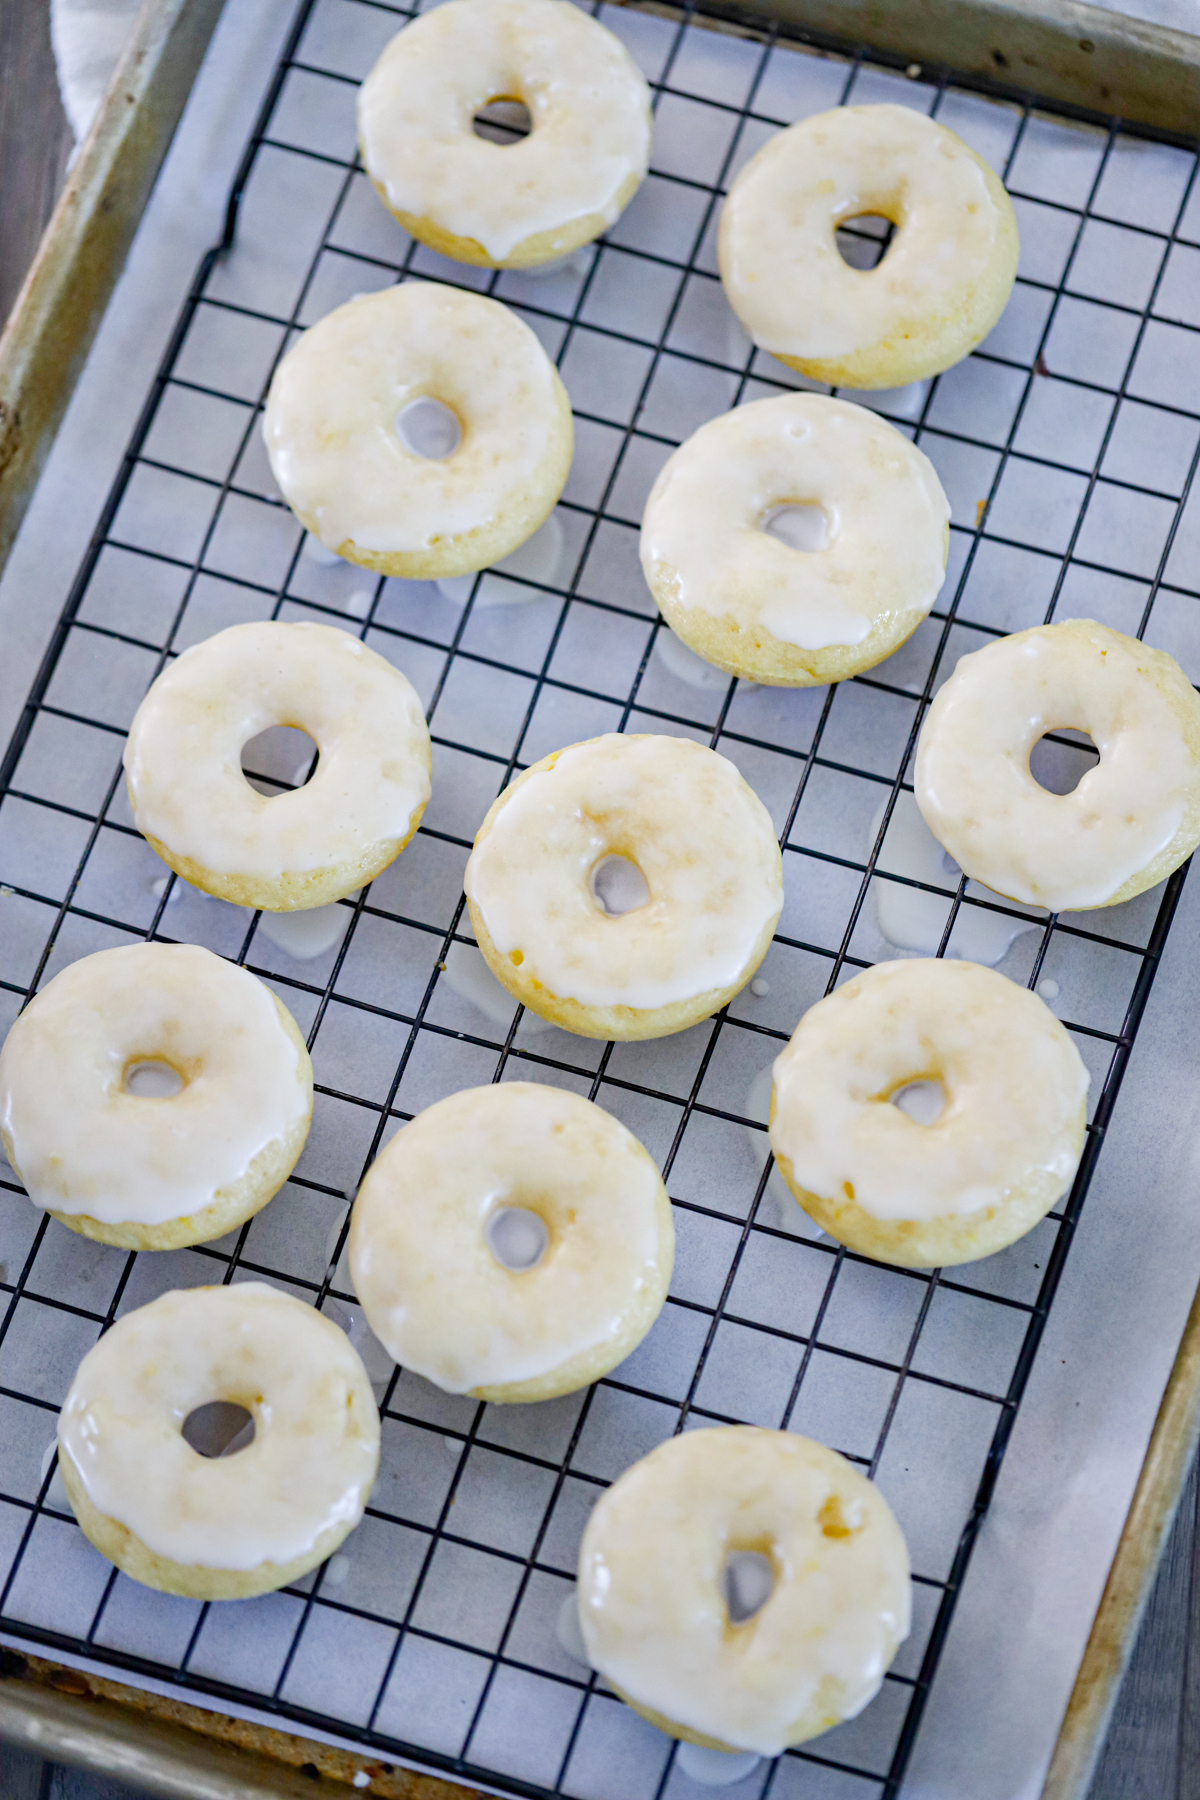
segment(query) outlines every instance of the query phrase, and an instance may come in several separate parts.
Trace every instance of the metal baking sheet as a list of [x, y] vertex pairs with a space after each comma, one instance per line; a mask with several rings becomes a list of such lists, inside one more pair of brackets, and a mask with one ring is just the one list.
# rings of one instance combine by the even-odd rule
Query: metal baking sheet
[[[1200, 674], [1194, 615], [1197, 518], [1186, 510], [1200, 430], [1194, 274], [1200, 225], [1193, 152], [875, 65], [868, 55], [813, 54], [774, 36], [602, 7], [656, 84], [655, 172], [603, 246], [542, 277], [463, 270], [412, 244], [381, 209], [353, 159], [353, 88], [407, 12], [365, 0], [321, 0], [302, 9], [276, 106], [262, 125], [231, 249], [201, 272], [148, 411], [75, 581], [63, 644], [15, 739], [0, 822], [0, 980], [8, 1011], [73, 956], [146, 934], [206, 943], [265, 976], [311, 1034], [319, 1091], [313, 1135], [292, 1183], [242, 1234], [179, 1255], [128, 1257], [44, 1224], [17, 1193], [3, 1201], [6, 1306], [0, 1355], [2, 1624], [7, 1632], [215, 1704], [233, 1703], [517, 1792], [636, 1795], [693, 1791], [677, 1753], [567, 1657], [555, 1631], [585, 1511], [606, 1480], [687, 1420], [740, 1419], [809, 1431], [875, 1472], [908, 1532], [918, 1578], [916, 1628], [878, 1699], [859, 1720], [750, 1775], [737, 1792], [859, 1797], [955, 1792], [956, 1695], [998, 1648], [963, 1663], [956, 1642], [989, 1619], [970, 1603], [967, 1561], [1060, 1274], [1067, 1312], [1096, 1300], [1073, 1287], [1083, 1190], [1019, 1247], [945, 1279], [888, 1270], [841, 1252], [805, 1221], [765, 1165], [765, 1071], [804, 1007], [845, 974], [904, 948], [973, 953], [1036, 985], [1069, 1024], [1094, 1075], [1090, 1173], [1181, 883], [1111, 912], [1038, 922], [927, 866], [912, 833], [908, 767], [924, 704], [962, 652], [1041, 618], [1087, 615], [1144, 635]], [[636, 564], [636, 526], [648, 485], [673, 445], [713, 413], [797, 382], [741, 337], [716, 283], [711, 238], [720, 194], [744, 159], [781, 124], [845, 100], [893, 99], [932, 112], [987, 155], [1012, 188], [1022, 227], [1022, 274], [1008, 312], [979, 354], [935, 383], [865, 399], [921, 443], [955, 505], [950, 572], [936, 613], [896, 657], [841, 689], [789, 693], [732, 684], [682, 660], [656, 620]], [[403, 1118], [453, 1088], [514, 1076], [564, 1082], [618, 1113], [664, 1163], [681, 1245], [671, 1302], [643, 1348], [590, 1393], [537, 1408], [478, 1408], [391, 1369], [366, 1333], [336, 1259], [348, 1201], [367, 1161]], [[365, 1350], [385, 1413], [385, 1465], [368, 1520], [321, 1576], [259, 1602], [208, 1608], [151, 1594], [111, 1572], [75, 1529], [44, 1455], [73, 1365], [108, 1319], [173, 1284], [266, 1277], [334, 1313]], [[613, 727], [684, 732], [729, 754], [769, 805], [786, 843], [787, 908], [760, 980], [720, 1020], [656, 1044], [604, 1048], [520, 1017], [482, 982], [459, 891], [470, 835], [507, 776], [556, 746]], [[265, 382], [291, 334], [349, 296], [407, 276], [466, 283], [515, 305], [558, 360], [577, 412], [577, 456], [557, 517], [560, 551], [449, 594], [316, 559], [271, 484], [256, 425]], [[272, 616], [340, 622], [403, 667], [428, 701], [436, 749], [434, 797], [417, 841], [367, 893], [331, 911], [326, 948], [306, 957], [286, 928], [174, 886], [132, 827], [118, 774], [122, 729], [164, 658], [235, 620]], [[1020, 1734], [992, 1706], [979, 1725], [994, 1770], [1046, 1761], [1058, 1714]], [[1098, 1592], [1112, 1542], [1097, 1530], [1066, 1610]], [[1019, 1592], [1033, 1546], [998, 1559], [985, 1541], [977, 1564]], [[296, 751], [264, 744], [258, 774], [291, 781]], [[1149, 1424], [1138, 1417], [1120, 1453], [1134, 1473]], [[1169, 1281], [1157, 1307], [1168, 1364], [1173, 1340]], [[1144, 1166], [1167, 1142], [1161, 1129], [1138, 1140]], [[1132, 1474], [1104, 1498], [1118, 1525]], [[879, 252], [867, 230], [846, 247], [864, 262]], [[1037, 1441], [1017, 1467], [1039, 1473]]]

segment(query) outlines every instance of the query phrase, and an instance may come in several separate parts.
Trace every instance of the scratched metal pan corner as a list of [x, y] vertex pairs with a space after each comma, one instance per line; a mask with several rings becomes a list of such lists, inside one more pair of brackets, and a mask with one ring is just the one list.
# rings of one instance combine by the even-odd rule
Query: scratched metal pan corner
[[[68, 717], [100, 751], [117, 756], [118, 730], [85, 684], [63, 687], [76, 633], [88, 632], [130, 684], [150, 653], [163, 665], [173, 648], [174, 624], [159, 644], [138, 636], [135, 616], [98, 625], [85, 604], [96, 571], [110, 552], [133, 559], [166, 585], [178, 580], [176, 625], [213, 569], [203, 561], [221, 507], [235, 503], [251, 526], [218, 574], [277, 617], [348, 615], [350, 628], [403, 640], [439, 662], [431, 730], [447, 756], [489, 763], [494, 784], [531, 759], [520, 748], [546, 699], [605, 707], [701, 733], [748, 758], [775, 759], [790, 822], [805, 793], [835, 779], [861, 782], [874, 820], [853, 855], [819, 844], [804, 851], [826, 888], [831, 938], [783, 948], [798, 955], [819, 955], [832, 983], [847, 962], [863, 967], [880, 953], [862, 945], [869, 895], [896, 805], [911, 799], [903, 774], [1001, 474], [956, 524], [959, 573], [931, 617], [930, 658], [906, 691], [884, 665], [858, 691], [864, 705], [909, 707], [885, 774], [833, 751], [832, 689], [802, 750], [772, 741], [738, 713], [731, 724], [732, 687], [722, 704], [697, 692], [671, 705], [657, 648], [658, 620], [621, 603], [615, 559], [591, 585], [583, 579], [617, 535], [636, 531], [636, 510], [620, 484], [621, 459], [634, 441], [660, 451], [686, 433], [655, 386], [659, 370], [684, 354], [671, 334], [689, 282], [713, 277], [704, 249], [741, 136], [749, 124], [760, 136], [782, 121], [754, 108], [775, 52], [788, 47], [811, 71], [821, 64], [830, 97], [824, 106], [853, 98], [856, 82], [921, 83], [924, 91], [1003, 102], [993, 110], [1020, 132], [1034, 113], [1105, 155], [1126, 137], [1194, 152], [1200, 130], [1200, 41], [1071, 0], [701, 0], [687, 10], [657, 0], [627, 0], [665, 50], [652, 86], [693, 135], [675, 145], [676, 166], [663, 176], [676, 201], [661, 214], [677, 240], [627, 244], [611, 233], [609, 305], [617, 284], [651, 278], [676, 295], [650, 342], [638, 338], [639, 291], [605, 318], [582, 312], [589, 277], [560, 309], [550, 287], [520, 301], [547, 329], [560, 334], [563, 358], [588, 333], [625, 367], [643, 358], [634, 399], [620, 418], [605, 411], [618, 401], [579, 366], [576, 412], [595, 442], [608, 433], [621, 443], [598, 501], [575, 504], [566, 521], [578, 566], [548, 580], [538, 604], [561, 610], [549, 650], [523, 648], [520, 615], [507, 639], [493, 629], [482, 651], [465, 614], [443, 645], [385, 611], [381, 583], [306, 559], [301, 534], [253, 461], [262, 392], [231, 391], [216, 352], [206, 379], [196, 324], [220, 315], [229, 332], [276, 333], [276, 357], [315, 292], [324, 311], [361, 288], [427, 271], [410, 248], [394, 261], [366, 240], [332, 236], [339, 207], [365, 181], [345, 123], [356, 82], [364, 71], [347, 72], [338, 31], [325, 30], [332, 0], [301, 0], [231, 189], [224, 235], [203, 257], [0, 771], [0, 796], [27, 801], [14, 778], [31, 738], [45, 720]], [[550, 1541], [554, 1510], [565, 1493], [592, 1495], [611, 1477], [576, 1454], [589, 1444], [587, 1406], [559, 1442], [547, 1426], [546, 1439], [516, 1446], [488, 1434], [482, 1408], [469, 1418], [452, 1410], [435, 1422], [421, 1415], [393, 1375], [381, 1385], [385, 1414], [428, 1455], [431, 1481], [441, 1495], [435, 1520], [393, 1518], [378, 1508], [378, 1530], [409, 1533], [424, 1557], [411, 1594], [387, 1613], [383, 1577], [368, 1593], [343, 1571], [315, 1601], [316, 1587], [287, 1597], [298, 1610], [273, 1688], [223, 1674], [197, 1618], [185, 1649], [173, 1662], [108, 1644], [96, 1633], [108, 1591], [90, 1624], [75, 1630], [6, 1615], [0, 1601], [0, 1737], [165, 1795], [246, 1800], [251, 1796], [311, 1794], [317, 1784], [371, 1792], [387, 1800], [451, 1800], [476, 1782], [492, 1791], [544, 1798], [576, 1791], [569, 1764], [598, 1714], [607, 1729], [617, 1704], [597, 1689], [594, 1675], [534, 1664], [522, 1609], [531, 1596], [563, 1593], [570, 1574]], [[0, 344], [0, 568], [43, 467], [220, 11], [220, 0], [146, 0], [99, 116], [71, 174]], [[1004, 1302], [1022, 1323], [1010, 1368], [990, 1385], [953, 1376], [942, 1382], [993, 1420], [943, 1567], [924, 1582], [929, 1632], [910, 1666], [886, 1690], [894, 1726], [883, 1765], [859, 1768], [847, 1749], [835, 1767], [862, 1781], [855, 1791], [895, 1800], [1162, 954], [1187, 871], [1168, 882], [1136, 943], [1039, 920], [1022, 979], [1041, 980], [1056, 944], [1102, 945], [1123, 967], [1120, 1013], [1089, 1031], [1097, 1097], [1079, 1177], [1055, 1218], [1037, 1287]], [[1083, 1800], [1200, 1430], [1200, 1300], [1193, 1306], [1046, 1782], [1045, 1800]], [[392, 1002], [381, 981], [356, 1003], [364, 1043], [369, 1029], [399, 1033], [400, 1065], [383, 1104], [365, 1084], [325, 1098], [362, 1109], [373, 1151], [386, 1125], [407, 1112], [401, 1079], [427, 1044], [456, 1057], [457, 1086], [490, 1078], [479, 1058], [497, 1058], [490, 1079], [523, 1058], [531, 1080], [541, 1067], [600, 1086], [609, 1064], [577, 1066], [582, 1051], [549, 1048], [514, 1022], [498, 1034], [481, 1015], [443, 1017], [430, 1005], [441, 978], [475, 946], [460, 926], [461, 905], [404, 914], [372, 895], [347, 905], [342, 948], [401, 931], [413, 957], [428, 952], [429, 985], [413, 1002]], [[746, 1044], [758, 1043], [760, 1062], [786, 1038], [778, 1019], [750, 1027], [722, 1018], [683, 1099], [664, 1072], [658, 1079], [629, 1068], [605, 1090], [615, 1111], [623, 1096], [672, 1122], [675, 1146], [698, 1124], [760, 1146], [746, 1161], [742, 1212], [716, 1221], [740, 1242], [787, 1238], [788, 1228], [771, 1222], [770, 1171], [759, 1117], [763, 1068], [748, 1065]], [[306, 1178], [301, 1167], [298, 1201], [312, 1216], [296, 1213], [312, 1271], [299, 1283], [352, 1327], [354, 1296], [339, 1274], [346, 1194], [356, 1186], [360, 1169], [333, 1180]], [[54, 948], [61, 925], [131, 932], [142, 929], [99, 877], [76, 904], [92, 847], [111, 826], [105, 809], [118, 790], [116, 763], [110, 792], [87, 813], [40, 795], [48, 832], [59, 820], [86, 818], [89, 836], [45, 934], [39, 972]], [[388, 1696], [409, 1641], [463, 1675], [467, 1730], [456, 1749], [432, 1729], [421, 1737], [419, 1707], [401, 1717]], [[531, 1549], [488, 1539], [489, 1521], [458, 1483], [471, 1458], [544, 1487], [544, 1516]], [[452, 1617], [453, 1582], [437, 1573], [438, 1555], [490, 1554], [512, 1589], [497, 1611], [496, 1644], [484, 1650]], [[164, 394], [205, 391], [205, 403], [235, 421], [238, 451], [223, 480], [187, 463], [187, 433], [160, 428]], [[137, 540], [139, 473], [149, 467], [182, 496], [209, 491], [214, 510], [192, 553], [180, 541]], [[370, 1710], [332, 1696], [338, 1658], [303, 1636], [310, 1619], [340, 1622], [371, 1645], [385, 1623], [391, 1649], [378, 1659]], [[570, 607], [608, 604], [615, 629], [645, 636], [637, 671], [606, 651], [578, 662], [568, 679], [549, 666]], [[275, 961], [256, 916], [225, 950], [313, 1005], [315, 1037], [345, 996], [332, 994], [343, 949], [329, 974]], [[753, 348], [710, 318], [688, 376], [718, 392], [770, 391], [771, 372], [755, 365]], [[254, 198], [263, 165], [307, 155], [324, 213], [304, 214], [295, 233]], [[722, 1418], [737, 1401], [704, 1385], [725, 1299], [682, 1318], [679, 1330], [700, 1331], [686, 1404], [701, 1417]], [[319, 146], [297, 144], [297, 113], [285, 132], [274, 129], [297, 81], [334, 97], [342, 131]], [[534, 1690], [571, 1718], [536, 1766], [520, 1762], [521, 1707], [511, 1695]], [[265, 298], [238, 264], [239, 234], [252, 227], [290, 270], [292, 299]], [[51, 1498], [48, 1463], [33, 1498], [12, 1570], [0, 1560], [0, 1595], [10, 1595], [23, 1556], [37, 1572], [37, 1531], [71, 1522]], [[613, 1417], [632, 1417], [634, 1405], [675, 1406], [681, 1395], [653, 1370], [600, 1384]], [[748, 1088], [715, 1099], [702, 1085], [721, 1032], [741, 1045]], [[956, 918], [990, 921], [993, 931], [1030, 925], [994, 897], [948, 892], [947, 941]], [[519, 693], [523, 722], [511, 745], [467, 737], [487, 725], [497, 694]], [[894, 1374], [891, 1406], [858, 1460], [873, 1468], [906, 1385], [927, 1378], [911, 1366], [915, 1336]], [[726, 62], [730, 79], [715, 82], [707, 113], [671, 72]], [[23, 1301], [38, 1245], [11, 1281], [0, 1271], [0, 1338]], [[794, 1332], [776, 1331], [798, 1368], [789, 1409], [802, 1392], [813, 1347]], [[368, 0], [379, 43], [411, 15], [394, 0]], [[845, 1264], [845, 1252], [807, 1240], [798, 1246], [828, 1270], [827, 1293]], [[32, 869], [0, 872], [31, 907], [45, 904]], [[1008, 368], [1028, 386], [1045, 371], [1041, 340]], [[281, 1257], [273, 1264], [268, 1245], [244, 1259], [262, 1276], [292, 1278]], [[471, 595], [453, 602], [483, 617], [492, 575], [470, 579]], [[204, 1248], [216, 1279], [231, 1278], [240, 1250]], [[917, 432], [925, 430], [932, 388], [896, 417]], [[151, 930], [171, 934], [170, 894], [155, 889]], [[104, 1323], [64, 1290], [52, 1297], [65, 1313]], [[24, 993], [0, 942], [0, 987]], [[1060, 206], [1078, 240], [1089, 202]], [[16, 1396], [52, 1425], [54, 1407], [33, 1394]], [[441, 843], [464, 849], [454, 831], [427, 833], [430, 857]], [[713, 1207], [678, 1199], [695, 1222], [717, 1219]], [[660, 1795], [673, 1779], [675, 1749], [662, 1751]], [[459, 739], [438, 717], [457, 693]], [[861, 1347], [845, 1351], [863, 1369], [879, 1364]], [[1127, 311], [1144, 332], [1151, 303]], [[630, 1427], [622, 1441], [624, 1461], [638, 1454]], [[261, 561], [244, 546], [262, 528]], [[748, 1386], [757, 1377], [747, 1356], [739, 1373]], [[933, 1289], [922, 1293], [920, 1319], [929, 1311]], [[1003, 456], [1011, 449], [1016, 417], [1007, 428]], [[256, 1714], [235, 1719], [221, 1708]]]

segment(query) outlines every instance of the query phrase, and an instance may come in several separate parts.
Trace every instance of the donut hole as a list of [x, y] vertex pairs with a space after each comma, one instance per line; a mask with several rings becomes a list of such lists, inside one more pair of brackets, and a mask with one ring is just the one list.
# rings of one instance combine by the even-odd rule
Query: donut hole
[[1099, 753], [1091, 737], [1083, 731], [1062, 729], [1044, 735], [1033, 745], [1029, 760], [1030, 773], [1037, 784], [1052, 794], [1063, 796], [1073, 792], [1086, 773], [1099, 760]]
[[528, 107], [518, 98], [496, 97], [490, 100], [475, 113], [472, 122], [475, 135], [503, 147], [509, 147], [529, 135], [533, 128], [533, 119]]
[[538, 1213], [523, 1207], [502, 1207], [492, 1214], [485, 1228], [485, 1239], [492, 1254], [503, 1267], [514, 1272], [525, 1272], [534, 1268], [542, 1261], [549, 1243], [549, 1230]]
[[764, 1552], [741, 1548], [730, 1553], [724, 1565], [724, 1588], [726, 1605], [730, 1623], [736, 1626], [745, 1623], [762, 1609], [774, 1590], [776, 1577], [771, 1560]]
[[170, 1064], [159, 1059], [147, 1058], [133, 1061], [125, 1068], [122, 1085], [125, 1092], [138, 1098], [155, 1099], [167, 1099], [175, 1097], [182, 1089], [184, 1081], [179, 1071]]
[[272, 798], [305, 785], [313, 776], [319, 756], [318, 747], [310, 735], [301, 728], [282, 724], [269, 727], [247, 741], [240, 752], [240, 764], [247, 783], [263, 797]]
[[425, 460], [444, 460], [456, 451], [462, 439], [462, 430], [458, 417], [450, 407], [435, 397], [426, 395], [418, 397], [401, 408], [395, 419], [395, 430], [403, 445], [413, 454]]
[[925, 1126], [933, 1125], [941, 1116], [946, 1104], [945, 1090], [939, 1080], [925, 1078], [908, 1082], [888, 1096], [891, 1103], [917, 1124]]
[[865, 212], [843, 220], [836, 229], [835, 240], [838, 251], [844, 263], [854, 270], [868, 271], [878, 266], [883, 260], [891, 243], [896, 228], [893, 221], [881, 214]]
[[828, 548], [832, 535], [830, 518], [823, 506], [816, 502], [789, 502], [772, 507], [762, 521], [761, 529], [797, 551], [806, 552], [819, 552]]
[[255, 1437], [254, 1418], [247, 1408], [237, 1403], [219, 1400], [202, 1405], [187, 1415], [182, 1426], [182, 1434], [186, 1442], [201, 1456], [211, 1459], [232, 1455], [248, 1447]]
[[647, 904], [650, 898], [650, 890], [642, 871], [633, 860], [618, 854], [611, 854], [602, 858], [593, 868], [589, 884], [592, 896], [599, 909], [609, 916], [622, 916]]

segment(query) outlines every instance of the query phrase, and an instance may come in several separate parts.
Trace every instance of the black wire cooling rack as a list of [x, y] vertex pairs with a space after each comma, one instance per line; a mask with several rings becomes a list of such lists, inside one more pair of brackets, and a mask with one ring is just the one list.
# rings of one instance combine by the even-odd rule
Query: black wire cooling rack
[[[409, 242], [372, 197], [353, 148], [353, 89], [407, 11], [379, 0], [303, 0], [238, 172], [221, 241], [202, 261], [0, 773], [0, 992], [11, 1016], [66, 960], [134, 938], [203, 941], [264, 976], [305, 1026], [318, 1077], [313, 1139], [285, 1193], [229, 1240], [168, 1256], [127, 1254], [80, 1240], [26, 1206], [9, 1178], [0, 1266], [0, 1625], [8, 1634], [527, 1795], [657, 1796], [689, 1791], [672, 1747], [562, 1652], [553, 1634], [588, 1504], [629, 1461], [689, 1422], [752, 1422], [812, 1431], [881, 1481], [910, 1537], [917, 1581], [914, 1634], [863, 1717], [768, 1765], [738, 1792], [890, 1798], [899, 1791], [977, 1532], [992, 1492], [1185, 876], [1113, 913], [1032, 920], [961, 880], [917, 882], [880, 857], [929, 699], [960, 653], [1015, 627], [1084, 612], [1160, 644], [1200, 671], [1187, 504], [1200, 450], [1200, 267], [1200, 205], [1193, 148], [1109, 122], [1035, 108], [1017, 92], [734, 15], [601, 10], [648, 67], [658, 115], [652, 177], [603, 244], [545, 280], [460, 269]], [[267, 1277], [363, 1331], [340, 1269], [349, 1195], [390, 1131], [442, 1092], [515, 1075], [573, 1085], [623, 1117], [659, 1157], [675, 1206], [681, 1253], [670, 1301], [645, 1347], [596, 1388], [541, 1408], [495, 1408], [445, 1396], [395, 1369], [374, 1367], [384, 1423], [384, 1466], [367, 1517], [341, 1557], [281, 1596], [216, 1608], [139, 1590], [88, 1549], [53, 1483], [53, 1419], [79, 1357], [120, 1311], [182, 1283]], [[869, 398], [935, 460], [955, 507], [943, 601], [904, 650], [855, 682], [806, 693], [687, 685], [665, 660], [635, 557], [641, 499], [671, 447], [708, 416], [797, 380], [738, 336], [715, 278], [713, 230], [722, 192], [744, 158], [782, 124], [832, 104], [896, 98], [930, 111], [991, 154], [1021, 214], [1023, 269], [1003, 324], [967, 364], [920, 389]], [[812, 999], [889, 950], [869, 896], [905, 883], [940, 907], [940, 954], [965, 916], [1010, 919], [1018, 936], [1002, 967], [1053, 998], [1094, 1073], [1083, 1163], [1068, 1201], [1019, 1247], [953, 1275], [884, 1269], [822, 1238], [795, 1209], [773, 1214], [762, 1105], [746, 1094]], [[732, 756], [772, 807], [784, 846], [788, 901], [763, 979], [716, 1019], [657, 1045], [602, 1046], [536, 1028], [518, 1008], [500, 1029], [446, 983], [446, 958], [470, 943], [460, 876], [476, 823], [511, 775], [557, 745], [624, 728], [684, 732]], [[435, 589], [315, 562], [269, 479], [257, 431], [269, 374], [294, 332], [351, 294], [410, 276], [462, 282], [514, 304], [556, 357], [576, 406], [577, 458], [559, 513], [566, 549], [550, 581], [492, 571], [453, 604]], [[180, 890], [132, 828], [118, 765], [125, 725], [147, 684], [177, 650], [239, 618], [335, 619], [404, 667], [426, 698], [435, 748], [434, 797], [419, 835], [394, 868], [342, 908], [334, 944], [307, 966], [272, 943], [257, 916]], [[847, 258], [869, 263], [881, 248], [865, 224]], [[495, 606], [507, 581], [525, 604]]]

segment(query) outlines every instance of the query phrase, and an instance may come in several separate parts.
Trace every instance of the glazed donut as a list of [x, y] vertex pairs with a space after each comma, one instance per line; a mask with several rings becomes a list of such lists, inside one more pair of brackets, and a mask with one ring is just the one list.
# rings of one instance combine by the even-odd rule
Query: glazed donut
[[[651, 132], [650, 96], [646, 81], [616, 36], [565, 0], [452, 0], [408, 24], [387, 46], [359, 92], [359, 140], [364, 167], [384, 204], [416, 239], [459, 262], [489, 267], [519, 268], [545, 263], [591, 241], [616, 220], [647, 171]], [[522, 142], [501, 145], [474, 134], [473, 117], [497, 98], [524, 102], [533, 123]]]
[[[147, 1587], [204, 1600], [245, 1599], [294, 1581], [330, 1556], [360, 1519], [375, 1477], [380, 1447], [379, 1419], [366, 1370], [344, 1332], [312, 1307], [262, 1282], [172, 1291], [118, 1319], [80, 1363], [58, 1421], [59, 1466], [73, 1511], [87, 1538], [110, 1562]], [[188, 1415], [217, 1399], [249, 1410], [255, 1427], [253, 1442], [234, 1454], [209, 1459], [192, 1448], [181, 1432]]]
[[[419, 697], [401, 672], [346, 631], [321, 625], [265, 622], [234, 626], [185, 651], [154, 680], [131, 723], [123, 761], [135, 823], [162, 860], [192, 885], [236, 904], [273, 911], [302, 910], [327, 904], [366, 884], [391, 863], [415, 833], [430, 792], [431, 745]], [[265, 798], [248, 784], [239, 759], [246, 741], [275, 724], [297, 727], [315, 739], [321, 758], [313, 778], [299, 790]]]
[[[642, 567], [655, 602], [676, 636], [709, 662], [735, 675], [769, 685], [801, 686], [839, 681], [877, 664], [907, 639], [930, 610], [943, 581], [949, 541], [949, 504], [931, 463], [903, 434], [865, 408], [814, 394], [799, 393], [752, 402], [706, 423], [669, 458], [654, 484], [644, 513], [640, 543]], [[795, 549], [763, 528], [778, 510], [798, 504], [821, 506], [827, 521], [827, 546], [811, 553]]]
[[[990, 969], [970, 962], [929, 958], [882, 963], [865, 970], [809, 1009], [775, 1063], [769, 1138], [783, 1178], [805, 1212], [836, 1240], [877, 1260], [913, 1267], [936, 1267], [972, 1261], [1000, 1250], [1032, 1229], [1070, 1186], [1081, 1156], [1089, 1075], [1066, 1028], [1037, 995]], [[944, 1109], [931, 1125], [918, 1124], [891, 1101], [908, 1085], [928, 1081], [941, 1084]]]
[[[494, 802], [477, 834], [463, 880], [472, 924], [482, 954], [500, 983], [531, 1011], [582, 1036], [624, 1040], [667, 1036], [712, 1015], [750, 980], [769, 946], [783, 901], [781, 856], [767, 809], [727, 759], [687, 738], [608, 734], [553, 753], [522, 773]], [[592, 889], [597, 868], [614, 855], [638, 866], [649, 893], [644, 903], [617, 916], [610, 915]]]
[[[127, 1248], [163, 1250], [214, 1240], [258, 1212], [285, 1182], [303, 1150], [312, 1114], [313, 1076], [307, 1048], [289, 1012], [257, 977], [198, 946], [154, 943], [104, 950], [67, 966], [34, 998], [13, 1025], [0, 1053], [0, 1132], [6, 1155], [34, 1203], [85, 1237]], [[170, 1065], [184, 1084], [172, 1098], [152, 1098], [125, 1090], [129, 1071], [148, 1061]]]
[[[632, 1352], [661, 1312], [673, 1265], [674, 1235], [670, 1203], [655, 1163], [635, 1137], [602, 1108], [570, 1091], [521, 1081], [458, 1092], [431, 1106], [398, 1132], [369, 1169], [354, 1205], [348, 1249], [354, 1286], [370, 1327], [396, 1361], [450, 1392], [501, 1402], [537, 1402], [590, 1385]], [[505, 1215], [536, 1234], [518, 1264], [502, 1261], [488, 1237]]]
[[[1123, 902], [1164, 880], [1200, 843], [1200, 698], [1172, 657], [1094, 621], [1076, 620], [1017, 632], [961, 659], [929, 709], [918, 742], [915, 779], [916, 801], [929, 828], [966, 874], [1008, 898], [1058, 911], [1099, 908]], [[1072, 728], [1090, 734], [1101, 757], [1070, 794], [1056, 795], [1040, 786], [1030, 771], [1030, 751], [1046, 732]]]
[[[1018, 231], [1013, 207], [1000, 180], [977, 154], [950, 131], [901, 104], [841, 107], [805, 119], [772, 137], [745, 166], [730, 189], [719, 228], [719, 266], [727, 298], [755, 344], [814, 380], [861, 389], [895, 388], [947, 369], [965, 357], [997, 323], [1012, 288], [1018, 261]], [[898, 228], [895, 237], [875, 270], [853, 270], [841, 258], [835, 236], [838, 227], [862, 215], [883, 215]]]
[[[573, 453], [573, 425], [567, 392], [538, 338], [511, 310], [494, 300], [443, 285], [410, 281], [343, 304], [301, 335], [277, 366], [268, 395], [262, 428], [271, 468], [286, 501], [309, 532], [339, 556], [384, 575], [428, 580], [470, 573], [502, 559], [526, 541], [551, 513], [567, 478]], [[434, 399], [453, 413], [462, 436], [444, 456], [424, 455], [402, 436], [410, 407]]]
[[[590, 1662], [635, 1710], [673, 1736], [721, 1750], [747, 1750], [771, 1757], [857, 1714], [874, 1695], [910, 1625], [911, 1591], [907, 1550], [900, 1529], [879, 1490], [837, 1453], [793, 1433], [739, 1426], [687, 1431], [664, 1442], [628, 1470], [602, 1495], [588, 1521], [579, 1554], [579, 1619]], [[757, 1613], [735, 1623], [726, 1600], [727, 1558], [740, 1551], [755, 1551], [771, 1562], [774, 1587]]]

